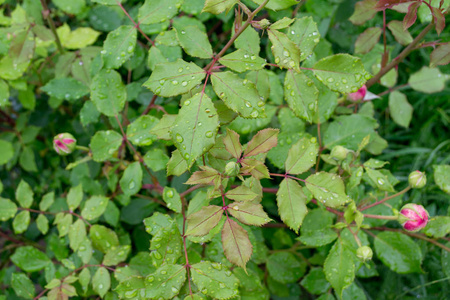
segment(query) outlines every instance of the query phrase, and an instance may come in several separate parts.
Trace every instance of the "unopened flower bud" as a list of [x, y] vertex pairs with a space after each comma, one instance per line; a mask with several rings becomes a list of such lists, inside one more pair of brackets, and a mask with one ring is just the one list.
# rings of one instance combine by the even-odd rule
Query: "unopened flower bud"
[[225, 174], [232, 177], [237, 176], [239, 174], [240, 168], [239, 164], [235, 162], [229, 162], [225, 167]]
[[58, 154], [63, 156], [71, 153], [75, 150], [76, 146], [76, 139], [69, 133], [61, 133], [57, 135], [56, 135], [53, 140], [53, 145], [55, 150]]
[[425, 173], [418, 171], [413, 171], [415, 172], [411, 172], [408, 178], [409, 186], [410, 184], [411, 188], [423, 188], [426, 184], [426, 177]]
[[356, 256], [363, 262], [368, 261], [372, 259], [373, 253], [372, 249], [368, 246], [362, 246], [358, 248], [356, 252]]
[[350, 150], [349, 150], [342, 146], [338, 145], [338, 146], [333, 147], [330, 154], [331, 158], [338, 160], [344, 160], [347, 156]]
[[357, 102], [362, 100], [365, 98], [367, 91], [367, 87], [364, 85], [356, 92], [348, 94], [348, 98], [350, 101]]
[[262, 19], [262, 20], [255, 22], [256, 27], [260, 28], [261, 29], [267, 29], [270, 25], [270, 21], [266, 19]]
[[405, 204], [400, 211], [399, 215], [398, 220], [405, 230], [413, 232], [418, 231], [422, 229], [427, 225], [429, 218], [429, 214], [422, 205], [412, 204]]

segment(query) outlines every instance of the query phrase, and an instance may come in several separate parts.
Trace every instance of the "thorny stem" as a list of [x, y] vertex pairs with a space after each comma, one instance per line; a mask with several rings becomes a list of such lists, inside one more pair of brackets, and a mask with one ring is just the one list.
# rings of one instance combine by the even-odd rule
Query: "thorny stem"
[[64, 54], [64, 48], [63, 48], [59, 37], [56, 30], [56, 27], [51, 17], [50, 16], [50, 11], [47, 5], [46, 0], [40, 0], [41, 4], [43, 8], [42, 14], [43, 16], [47, 21], [53, 34], [55, 37], [56, 44], [58, 49], [61, 54]]
[[399, 55], [384, 67], [373, 77], [367, 81], [366, 86], [368, 88], [369, 88], [380, 80], [380, 78], [396, 66], [401, 62], [403, 61], [403, 59], [411, 53], [419, 43], [431, 29], [435, 26], [434, 23], [430, 23], [429, 25], [425, 27], [413, 41], [413, 42], [406, 47]]
[[397, 193], [390, 196], [386, 197], [383, 199], [374, 203], [361, 208], [360, 207], [360, 211], [362, 211], [378, 205], [383, 203], [391, 199], [401, 195], [405, 193], [411, 189], [412, 188], [408, 186], [408, 187]]

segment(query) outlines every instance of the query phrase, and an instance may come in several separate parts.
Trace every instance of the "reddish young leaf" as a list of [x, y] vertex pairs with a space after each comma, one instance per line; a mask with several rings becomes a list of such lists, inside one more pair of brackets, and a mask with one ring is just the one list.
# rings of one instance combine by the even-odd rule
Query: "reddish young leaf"
[[436, 31], [438, 34], [439, 36], [445, 27], [445, 17], [439, 8], [433, 7], [432, 5], [431, 10], [432, 14], [434, 18], [435, 25]]
[[357, 25], [361, 25], [365, 23], [367, 21], [373, 18], [373, 17], [377, 12], [376, 8], [374, 10], [376, 3], [377, 5], [377, 0], [363, 0], [365, 1], [360, 1], [355, 4], [355, 10], [353, 14], [349, 19], [353, 24]]
[[258, 132], [252, 139], [248, 144], [248, 145], [244, 152], [244, 157], [253, 156], [258, 154], [267, 152], [271, 149], [277, 145], [277, 138], [279, 131], [278, 129], [267, 128]]
[[253, 247], [249, 239], [248, 234], [238, 223], [227, 217], [227, 219], [224, 225], [222, 232], [222, 240], [223, 248], [225, 255], [229, 261], [236, 265], [242, 267], [245, 271], [246, 264], [249, 260], [252, 254]]
[[216, 170], [210, 167], [206, 166], [201, 166], [203, 167], [199, 167], [204, 171], [195, 171], [186, 183], [187, 184], [196, 185], [194, 184], [215, 185], [216, 182], [220, 180], [220, 173]]
[[263, 209], [262, 205], [258, 204], [254, 204], [250, 202], [234, 202], [227, 207], [229, 207], [228, 212], [242, 223], [249, 225], [261, 226], [271, 221], [271, 220], [268, 216]]
[[253, 159], [243, 159], [241, 162], [243, 167], [241, 170], [242, 173], [249, 173], [254, 177], [257, 179], [268, 178], [270, 178], [269, 172], [267, 168], [262, 161], [257, 160]]
[[409, 6], [408, 11], [403, 20], [403, 24], [404, 30], [406, 30], [416, 22], [417, 16], [417, 11], [418, 7], [422, 4], [419, 2], [414, 2]]
[[187, 228], [186, 235], [198, 236], [202, 236], [208, 234], [210, 230], [216, 226], [219, 222], [223, 213], [223, 209], [219, 206], [212, 205], [201, 208], [203, 209], [187, 217]]
[[239, 134], [234, 131], [227, 128], [227, 134], [225, 138], [224, 136], [223, 142], [225, 146], [225, 148], [231, 155], [237, 159], [239, 159], [242, 153], [242, 147], [239, 141], [240, 136], [239, 135]]

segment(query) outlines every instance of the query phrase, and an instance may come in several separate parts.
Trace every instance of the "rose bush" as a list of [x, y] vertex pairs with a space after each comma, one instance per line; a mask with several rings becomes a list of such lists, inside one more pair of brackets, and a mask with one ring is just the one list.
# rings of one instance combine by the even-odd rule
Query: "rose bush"
[[345, 0], [317, 1], [279, 0], [51, 0], [0, 0], [0, 299], [66, 299], [71, 298], [134, 299], [402, 299], [410, 297], [448, 298], [450, 273], [449, 144], [447, 129], [449, 122], [449, 33], [445, 23], [450, 1]]

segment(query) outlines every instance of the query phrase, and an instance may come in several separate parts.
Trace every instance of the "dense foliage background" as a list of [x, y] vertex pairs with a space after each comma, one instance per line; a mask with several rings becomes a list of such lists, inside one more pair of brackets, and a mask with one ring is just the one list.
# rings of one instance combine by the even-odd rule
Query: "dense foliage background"
[[[72, 298], [181, 299], [448, 299], [450, 295], [450, 151], [449, 126], [450, 30], [445, 26], [450, 1], [350, 0], [307, 1], [285, 0], [122, 0], [0, 0], [0, 261], [0, 299], [63, 299]], [[426, 227], [419, 232], [406, 231], [397, 219], [405, 203], [422, 204], [430, 216]]]

